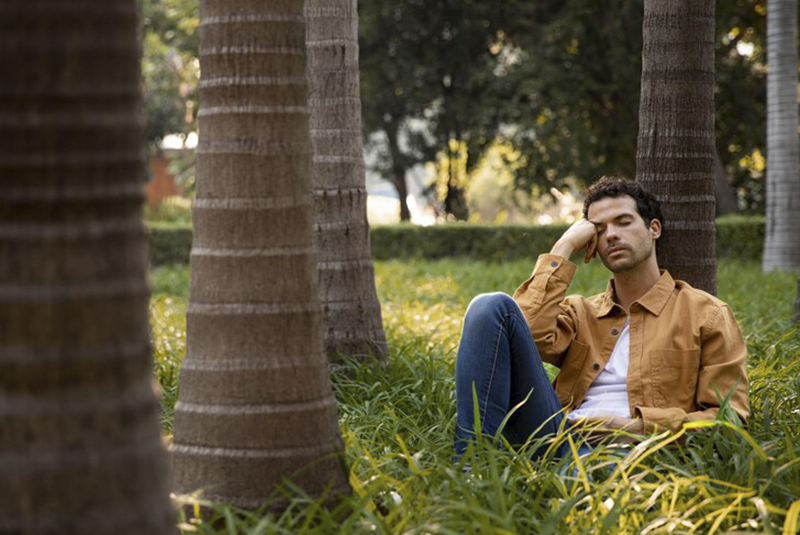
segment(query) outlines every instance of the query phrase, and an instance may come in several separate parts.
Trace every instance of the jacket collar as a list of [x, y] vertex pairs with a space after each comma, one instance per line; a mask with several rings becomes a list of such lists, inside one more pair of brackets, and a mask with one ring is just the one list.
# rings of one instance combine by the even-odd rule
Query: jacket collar
[[[667, 270], [661, 270], [661, 275], [657, 282], [640, 298], [636, 302], [656, 316], [660, 315], [670, 296], [675, 286], [675, 281]], [[602, 299], [596, 316], [599, 318], [609, 315], [613, 309], [615, 305], [618, 306], [614, 299], [615, 293], [615, 289], [613, 279], [608, 282], [607, 288]]]

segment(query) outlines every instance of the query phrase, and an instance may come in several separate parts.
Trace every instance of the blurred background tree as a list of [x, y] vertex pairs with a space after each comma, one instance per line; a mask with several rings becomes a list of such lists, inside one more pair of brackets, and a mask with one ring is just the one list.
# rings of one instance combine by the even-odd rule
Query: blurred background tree
[[147, 124], [145, 131], [146, 142], [151, 149], [157, 149], [165, 136], [172, 134], [187, 135], [196, 131], [197, 87], [199, 76], [198, 43], [199, 9], [198, 0], [139, 0], [140, 16], [143, 25], [142, 40], [142, 70]]
[[401, 219], [407, 220], [405, 173], [416, 163], [433, 163], [441, 179], [440, 199], [444, 212], [461, 221], [469, 216], [465, 193], [468, 177], [496, 135], [501, 122], [502, 99], [510, 95], [509, 87], [497, 73], [502, 66], [501, 47], [497, 41], [507, 17], [518, 14], [513, 1], [503, 0], [488, 3], [475, 0], [439, 0], [432, 2], [410, 1], [372, 0], [360, 3], [360, 56], [362, 76], [362, 107], [363, 127], [366, 135], [379, 134], [379, 157], [375, 169], [395, 186], [401, 199]]
[[165, 155], [165, 148], [175, 149], [166, 154], [170, 162], [168, 170], [188, 195], [194, 192], [194, 146], [197, 134], [196, 115], [198, 107], [197, 86], [199, 79], [199, 0], [138, 0], [142, 30], [142, 76], [146, 122], [145, 141], [149, 157]]
[[[406, 151], [388, 151], [379, 171], [399, 173], [417, 162], [451, 165], [460, 151], [466, 152], [465, 176], [451, 182], [464, 186], [491, 144], [509, 142], [515, 150], [504, 152], [518, 188], [528, 192], [536, 185], [543, 191], [573, 183], [584, 185], [605, 174], [634, 175], [641, 64], [641, 30], [643, 6], [641, 0], [611, 6], [587, 0], [548, 1], [531, 3], [510, 2], [470, 3], [371, 0], [361, 4], [362, 93], [365, 133], [397, 134], [406, 128]], [[738, 0], [721, 4], [716, 14], [717, 144], [722, 170], [721, 179], [739, 200], [725, 210], [763, 211], [763, 150], [765, 139], [765, 71], [764, 66], [765, 6], [763, 0]]]
[[[505, 121], [514, 125], [510, 138], [523, 157], [523, 162], [516, 164], [517, 185], [548, 184], [560, 187], [571, 176], [581, 185], [607, 174], [634, 175], [641, 64], [641, 31], [643, 7], [641, 0], [610, 5], [583, 0], [570, 0], [563, 2], [538, 2], [532, 20], [512, 19], [517, 25], [509, 31], [509, 39], [518, 49], [518, 57], [508, 74], [516, 91], [515, 99], [508, 102]], [[738, 0], [721, 3], [717, 10], [716, 39], [716, 111], [717, 147], [727, 184], [738, 192], [741, 208], [750, 211], [763, 211], [763, 150], [765, 139], [765, 73], [764, 66], [765, 6], [763, 0]], [[736, 204], [724, 211], [733, 211], [739, 208]]]

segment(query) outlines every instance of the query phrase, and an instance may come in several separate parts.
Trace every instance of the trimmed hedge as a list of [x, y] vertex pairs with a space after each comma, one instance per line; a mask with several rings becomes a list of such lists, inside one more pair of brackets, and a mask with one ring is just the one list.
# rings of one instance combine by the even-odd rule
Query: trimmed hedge
[[425, 227], [406, 225], [377, 226], [371, 229], [371, 248], [373, 257], [377, 260], [385, 260], [393, 258], [419, 258], [432, 259], [448, 257], [465, 257], [493, 261], [520, 259], [535, 257], [542, 252], [548, 251], [569, 225], [559, 224], [539, 226], [505, 225], [497, 226], [474, 224], [449, 224]]
[[163, 223], [147, 223], [148, 230], [149, 254], [150, 262], [153, 266], [169, 264], [188, 264], [192, 240], [192, 228], [190, 224]]
[[733, 258], [737, 259], [761, 261], [765, 238], [765, 216], [726, 216], [716, 220], [716, 257]]
[[[548, 251], [569, 225], [563, 224], [540, 226], [506, 225], [497, 226], [473, 224], [447, 224], [425, 227], [406, 225], [375, 226], [371, 230], [371, 248], [373, 258], [377, 260], [400, 259], [433, 259], [449, 257], [463, 257], [491, 261], [496, 261], [531, 258]], [[751, 260], [760, 260], [763, 249], [765, 226], [764, 218], [757, 216], [740, 217], [722, 217], [717, 222], [717, 257]], [[191, 227], [183, 224], [149, 224], [150, 259], [152, 265], [176, 263], [188, 263], [191, 244]]]

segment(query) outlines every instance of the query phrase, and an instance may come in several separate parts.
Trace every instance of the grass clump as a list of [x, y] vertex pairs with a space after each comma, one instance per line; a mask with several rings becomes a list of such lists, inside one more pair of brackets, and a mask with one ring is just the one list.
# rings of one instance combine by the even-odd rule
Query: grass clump
[[[740, 322], [748, 345], [752, 419], [747, 431], [722, 421], [698, 423], [681, 437], [658, 435], [633, 448], [599, 447], [583, 458], [555, 458], [554, 451], [570, 437], [559, 434], [544, 457], [532, 461], [529, 453], [546, 444], [532, 443], [519, 450], [482, 436], [459, 463], [453, 461], [453, 430], [455, 422], [454, 359], [464, 310], [475, 294], [492, 291], [512, 292], [532, 270], [531, 261], [492, 263], [443, 260], [376, 263], [376, 277], [391, 353], [387, 365], [346, 361], [332, 370], [353, 496], [328, 508], [287, 483], [282, 497], [290, 499], [290, 507], [281, 513], [243, 511], [229, 506], [210, 504], [213, 517], [200, 521], [184, 511], [180, 526], [184, 533], [319, 533], [568, 533], [795, 533], [800, 503], [800, 334], [789, 322], [797, 275], [790, 273], [761, 274], [758, 264], [722, 260], [718, 270], [719, 297], [729, 303]], [[185, 319], [188, 267], [157, 268], [153, 274], [154, 295], [151, 303], [157, 376], [163, 387], [164, 429], [171, 433], [171, 413], [178, 391], [176, 370], [185, 349]], [[598, 263], [580, 267], [569, 291], [587, 295], [603, 291], [609, 275]]]

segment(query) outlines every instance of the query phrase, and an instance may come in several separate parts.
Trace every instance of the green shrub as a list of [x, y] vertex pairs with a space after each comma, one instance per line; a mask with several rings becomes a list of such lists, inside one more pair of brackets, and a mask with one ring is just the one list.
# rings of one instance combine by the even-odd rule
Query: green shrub
[[449, 224], [425, 227], [405, 225], [376, 226], [371, 229], [372, 256], [377, 260], [386, 260], [394, 258], [416, 258], [435, 259], [451, 257], [468, 257], [479, 260], [492, 261], [512, 260], [535, 257], [551, 248], [553, 244], [569, 225], [562, 224], [541, 226], [504, 225], [498, 226], [478, 224]]
[[[448, 224], [424, 227], [402, 224], [375, 226], [371, 229], [371, 249], [374, 260], [407, 259], [436, 259], [456, 257], [468, 257], [474, 260], [493, 261], [505, 261], [536, 258], [540, 254], [548, 251], [569, 225], [557, 224], [543, 226], [521, 225]], [[717, 222], [716, 257], [759, 261], [762, 255], [764, 236], [764, 218], [759, 216], [737, 216], [720, 218]], [[187, 263], [191, 247], [191, 226], [183, 224], [150, 223], [150, 258], [153, 266], [172, 263]]]
[[191, 199], [183, 196], [171, 196], [163, 199], [153, 204], [146, 203], [144, 207], [144, 215], [146, 221], [156, 223], [170, 223], [191, 224]]
[[192, 226], [185, 224], [157, 223], [148, 223], [149, 255], [151, 265], [156, 266], [168, 264], [188, 264], [192, 240]]
[[752, 260], [761, 261], [765, 236], [765, 218], [761, 216], [727, 216], [717, 219], [716, 247], [717, 257], [732, 258], [744, 260]]

